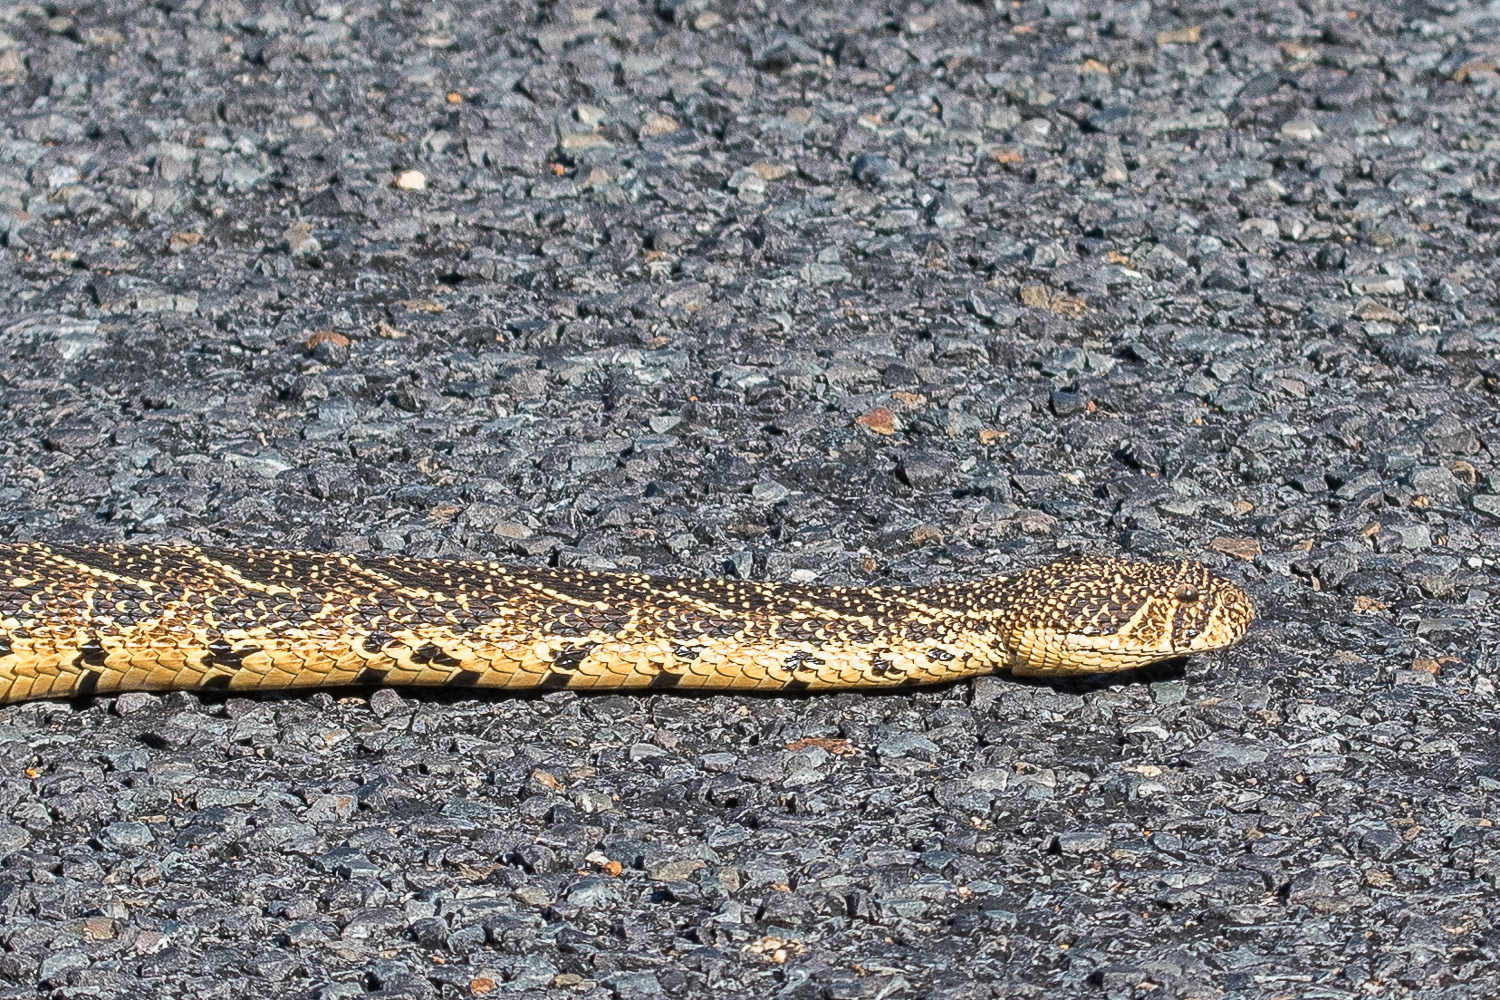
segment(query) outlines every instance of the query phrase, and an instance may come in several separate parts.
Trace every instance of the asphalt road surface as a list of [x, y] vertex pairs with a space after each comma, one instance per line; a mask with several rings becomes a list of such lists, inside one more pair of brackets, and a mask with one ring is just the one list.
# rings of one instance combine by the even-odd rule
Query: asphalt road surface
[[920, 693], [818, 697], [466, 697], [422, 691], [345, 691], [260, 699], [135, 695], [0, 709], [0, 997], [394, 997], [1177, 998], [1472, 998], [1499, 993], [1495, 561], [1500, 551], [1497, 113], [1500, 9], [1476, 2], [771, 3], [766, 0], [435, 3], [124, 1], [0, 7], [0, 429], [0, 540], [173, 540], [856, 584], [978, 579], [1080, 552], [1199, 557], [1249, 589], [1262, 613], [1248, 641], [1223, 654], [1095, 682], [1030, 684], [997, 677]]

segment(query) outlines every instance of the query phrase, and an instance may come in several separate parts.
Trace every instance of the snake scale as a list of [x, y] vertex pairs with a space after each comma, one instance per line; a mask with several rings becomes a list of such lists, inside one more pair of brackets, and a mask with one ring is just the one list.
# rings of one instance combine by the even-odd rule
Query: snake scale
[[93, 546], [17, 543], [0, 546], [0, 702], [164, 690], [247, 692], [355, 685], [431, 685], [512, 690], [714, 690], [776, 692], [913, 687], [1006, 670], [1022, 675], [1058, 676], [1122, 670], [1230, 645], [1242, 636], [1255, 614], [1247, 594], [1195, 562], [1144, 563], [1074, 558], [1004, 578], [922, 587], [852, 588], [652, 576], [489, 563], [181, 546]]

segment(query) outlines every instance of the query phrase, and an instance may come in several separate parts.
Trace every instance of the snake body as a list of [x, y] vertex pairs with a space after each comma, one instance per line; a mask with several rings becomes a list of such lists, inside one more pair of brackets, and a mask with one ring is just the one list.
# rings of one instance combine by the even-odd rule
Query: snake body
[[1053, 676], [1121, 670], [1229, 645], [1241, 637], [1255, 613], [1243, 591], [1194, 562], [1138, 563], [1075, 558], [1005, 578], [923, 587], [843, 588], [524, 567], [490, 563], [173, 546], [87, 546], [20, 543], [0, 546], [0, 702], [177, 689], [247, 692], [353, 685], [433, 685], [514, 690], [695, 689], [771, 692], [897, 687], [943, 682], [996, 671]]

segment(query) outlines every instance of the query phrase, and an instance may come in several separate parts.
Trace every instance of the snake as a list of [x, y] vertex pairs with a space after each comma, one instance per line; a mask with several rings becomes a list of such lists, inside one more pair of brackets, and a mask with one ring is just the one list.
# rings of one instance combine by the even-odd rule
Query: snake
[[491, 562], [168, 544], [93, 545], [17, 542], [0, 544], [0, 702], [181, 690], [229, 694], [365, 686], [431, 686], [527, 692], [570, 690], [788, 692], [907, 688], [995, 673], [1054, 678], [1121, 671], [1229, 646], [1242, 637], [1256, 615], [1244, 590], [1195, 561], [1142, 562], [1077, 556], [1007, 576], [923, 586], [844, 587], [792, 582], [670, 577], [589, 569], [520, 566]]

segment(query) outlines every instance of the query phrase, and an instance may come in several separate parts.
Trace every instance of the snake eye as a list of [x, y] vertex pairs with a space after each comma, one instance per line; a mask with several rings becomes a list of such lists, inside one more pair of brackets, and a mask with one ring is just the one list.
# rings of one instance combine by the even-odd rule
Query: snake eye
[[1175, 589], [1174, 598], [1181, 603], [1193, 603], [1199, 600], [1200, 595], [1198, 590], [1188, 585], [1184, 584]]

